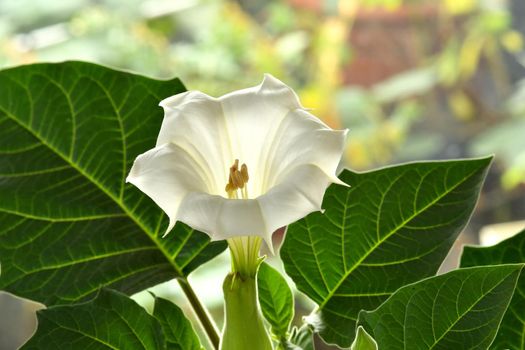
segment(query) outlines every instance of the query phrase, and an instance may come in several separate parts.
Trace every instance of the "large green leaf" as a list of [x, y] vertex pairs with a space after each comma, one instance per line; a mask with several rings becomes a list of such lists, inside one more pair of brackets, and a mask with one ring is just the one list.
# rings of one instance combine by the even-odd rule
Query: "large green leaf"
[[156, 297], [155, 300], [153, 315], [160, 323], [167, 342], [167, 350], [199, 350], [203, 349], [197, 336], [191, 324], [185, 316], [180, 308], [168, 300]]
[[279, 272], [266, 263], [262, 263], [258, 272], [258, 297], [264, 317], [270, 323], [272, 334], [283, 341], [285, 341], [287, 336], [288, 330], [294, 314], [294, 303], [292, 293], [286, 281]]
[[500, 322], [513, 294], [523, 264], [515, 264], [472, 268], [456, 270], [440, 276], [430, 278], [401, 288], [378, 308], [372, 312], [362, 311], [359, 315], [359, 322], [373, 337], [381, 350], [411, 349], [416, 350], [439, 350], [486, 349], [494, 339]]
[[[508, 309], [504, 316], [497, 335], [491, 348], [495, 349], [508, 349], [525, 350], [525, 273], [522, 273], [518, 281], [517, 287]], [[517, 263], [525, 263], [525, 229], [517, 235], [494, 246], [488, 247], [464, 247], [463, 253], [461, 257], [461, 267]]]
[[72, 350], [85, 349], [94, 350], [99, 349], [154, 350], [167, 349], [165, 338], [162, 332], [159, 322], [134, 301], [123, 294], [115, 291], [102, 289], [94, 300], [80, 304], [56, 306], [38, 311], [38, 328], [35, 334], [21, 349], [26, 350]]
[[467, 222], [474, 207], [491, 158], [469, 160], [413, 163], [362, 173], [355, 173], [346, 169], [339, 178], [352, 187], [333, 185], [327, 191], [323, 204], [326, 213], [314, 213], [288, 227], [287, 236], [280, 253], [286, 270], [299, 289], [319, 305], [314, 324], [325, 341], [349, 348], [354, 337], [355, 321], [360, 310], [370, 310], [376, 307], [401, 286], [435, 274], [454, 241]]
[[124, 179], [136, 156], [154, 146], [163, 114], [158, 106], [159, 100], [185, 90], [179, 80], [159, 81], [82, 62], [68, 62], [57, 64], [41, 64], [18, 67], [0, 72], [0, 256], [3, 271], [0, 281], [0, 289], [47, 304], [68, 303], [84, 299], [104, 285], [130, 294], [175, 277], [184, 277], [198, 265], [210, 259], [224, 249], [224, 243], [209, 244], [208, 236], [179, 224], [167, 238], [161, 239], [167, 221], [159, 208], [132, 185], [125, 184]]

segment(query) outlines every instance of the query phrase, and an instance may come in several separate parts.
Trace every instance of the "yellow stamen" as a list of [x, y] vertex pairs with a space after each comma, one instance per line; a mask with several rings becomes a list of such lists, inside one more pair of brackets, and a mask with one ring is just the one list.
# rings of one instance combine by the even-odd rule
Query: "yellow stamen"
[[233, 174], [233, 176], [234, 182], [237, 188], [243, 188], [244, 186], [244, 184], [242, 176], [239, 171], [238, 171]]
[[228, 198], [238, 198], [237, 194], [237, 190], [241, 189], [241, 198], [247, 199], [246, 183], [247, 183], [249, 179], [248, 170], [246, 164], [242, 164], [239, 171], [239, 161], [237, 158], [234, 163], [230, 168], [228, 180], [225, 190], [228, 194]]
[[241, 172], [242, 178], [244, 183], [247, 183], [249, 179], [248, 170], [246, 164], [242, 164], [241, 168]]

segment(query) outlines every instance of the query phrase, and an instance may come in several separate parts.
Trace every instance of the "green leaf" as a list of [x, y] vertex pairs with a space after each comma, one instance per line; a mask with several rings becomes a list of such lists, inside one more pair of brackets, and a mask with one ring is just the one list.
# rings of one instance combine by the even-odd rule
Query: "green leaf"
[[153, 350], [166, 349], [165, 339], [158, 322], [133, 300], [123, 294], [112, 290], [102, 289], [96, 298], [86, 303], [58, 306], [38, 311], [38, 328], [33, 337], [23, 346], [21, 350], [54, 350], [59, 349], [64, 350], [91, 349], [120, 349], [133, 350], [144, 349]]
[[359, 326], [356, 333], [356, 337], [354, 341], [351, 346], [350, 350], [378, 350], [377, 344], [375, 340], [370, 336], [362, 326]]
[[[517, 263], [525, 263], [525, 229], [516, 235], [494, 246], [488, 247], [464, 247], [461, 259], [461, 267]], [[516, 291], [504, 316], [497, 335], [491, 348], [496, 349], [525, 349], [525, 275], [523, 272], [518, 281]]]
[[110, 286], [129, 295], [175, 277], [185, 277], [196, 267], [215, 256], [225, 248], [224, 242], [210, 244], [207, 236], [180, 223], [165, 239], [161, 238], [168, 223], [161, 210], [148, 198], [124, 180], [136, 156], [154, 146], [164, 113], [157, 105], [161, 99], [185, 90], [179, 79], [160, 81], [83, 62], [66, 62], [57, 64], [37, 64], [0, 71], [0, 252], [3, 273], [0, 282], [0, 289], [50, 305], [75, 302], [88, 298], [102, 286]]
[[286, 339], [287, 333], [294, 314], [294, 302], [292, 293], [286, 281], [279, 272], [266, 263], [262, 263], [259, 268], [258, 275], [258, 297], [264, 317], [270, 323], [272, 332], [278, 339]]
[[318, 318], [313, 323], [325, 341], [349, 348], [355, 336], [355, 321], [360, 310], [370, 310], [378, 306], [392, 293], [402, 286], [435, 274], [451, 246], [468, 221], [475, 204], [491, 158], [467, 160], [428, 162], [406, 164], [364, 173], [355, 173], [346, 169], [339, 178], [352, 187], [333, 185], [327, 191], [323, 204], [324, 213], [314, 213], [288, 227], [286, 239], [281, 250], [281, 254], [287, 274], [293, 279], [299, 289], [320, 306], [310, 320]]
[[384, 350], [412, 349], [416, 350], [439, 349], [487, 349], [495, 337], [500, 322], [513, 294], [523, 264], [515, 264], [472, 268], [456, 270], [440, 276], [430, 278], [401, 288], [378, 308], [372, 312], [362, 311], [359, 315], [359, 324], [369, 331], [378, 344], [379, 349]]
[[153, 316], [159, 321], [167, 341], [167, 350], [199, 350], [203, 349], [197, 336], [192, 326], [180, 308], [170, 301], [156, 297], [154, 307]]

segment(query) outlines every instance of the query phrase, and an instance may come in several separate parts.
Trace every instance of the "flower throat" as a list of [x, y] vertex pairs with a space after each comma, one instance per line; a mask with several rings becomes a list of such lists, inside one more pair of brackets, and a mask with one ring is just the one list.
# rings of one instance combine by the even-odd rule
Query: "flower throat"
[[[241, 277], [252, 277], [256, 276], [257, 268], [262, 260], [259, 256], [259, 252], [262, 240], [259, 236], [239, 236], [227, 240], [229, 245], [232, 259], [232, 273], [238, 274]], [[241, 199], [245, 200], [249, 199], [247, 185], [249, 178], [247, 165], [243, 163], [239, 170], [239, 161], [237, 158], [229, 170], [228, 184], [224, 187], [229, 199]]]

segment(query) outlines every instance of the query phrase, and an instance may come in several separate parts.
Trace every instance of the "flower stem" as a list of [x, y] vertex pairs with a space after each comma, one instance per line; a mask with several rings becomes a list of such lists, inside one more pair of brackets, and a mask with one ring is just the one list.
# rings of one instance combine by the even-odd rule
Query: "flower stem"
[[225, 323], [221, 341], [220, 350], [272, 350], [272, 343], [268, 333], [265, 328], [257, 296], [257, 282], [256, 277], [251, 277], [241, 276], [237, 273], [229, 273], [225, 279], [223, 285], [223, 290], [225, 302]]
[[212, 345], [214, 349], [218, 349], [220, 340], [218, 330], [216, 326], [208, 313], [204, 307], [199, 300], [197, 296], [187, 280], [188, 279], [178, 278], [177, 280], [181, 288], [192, 306], [194, 311], [198, 318]]

